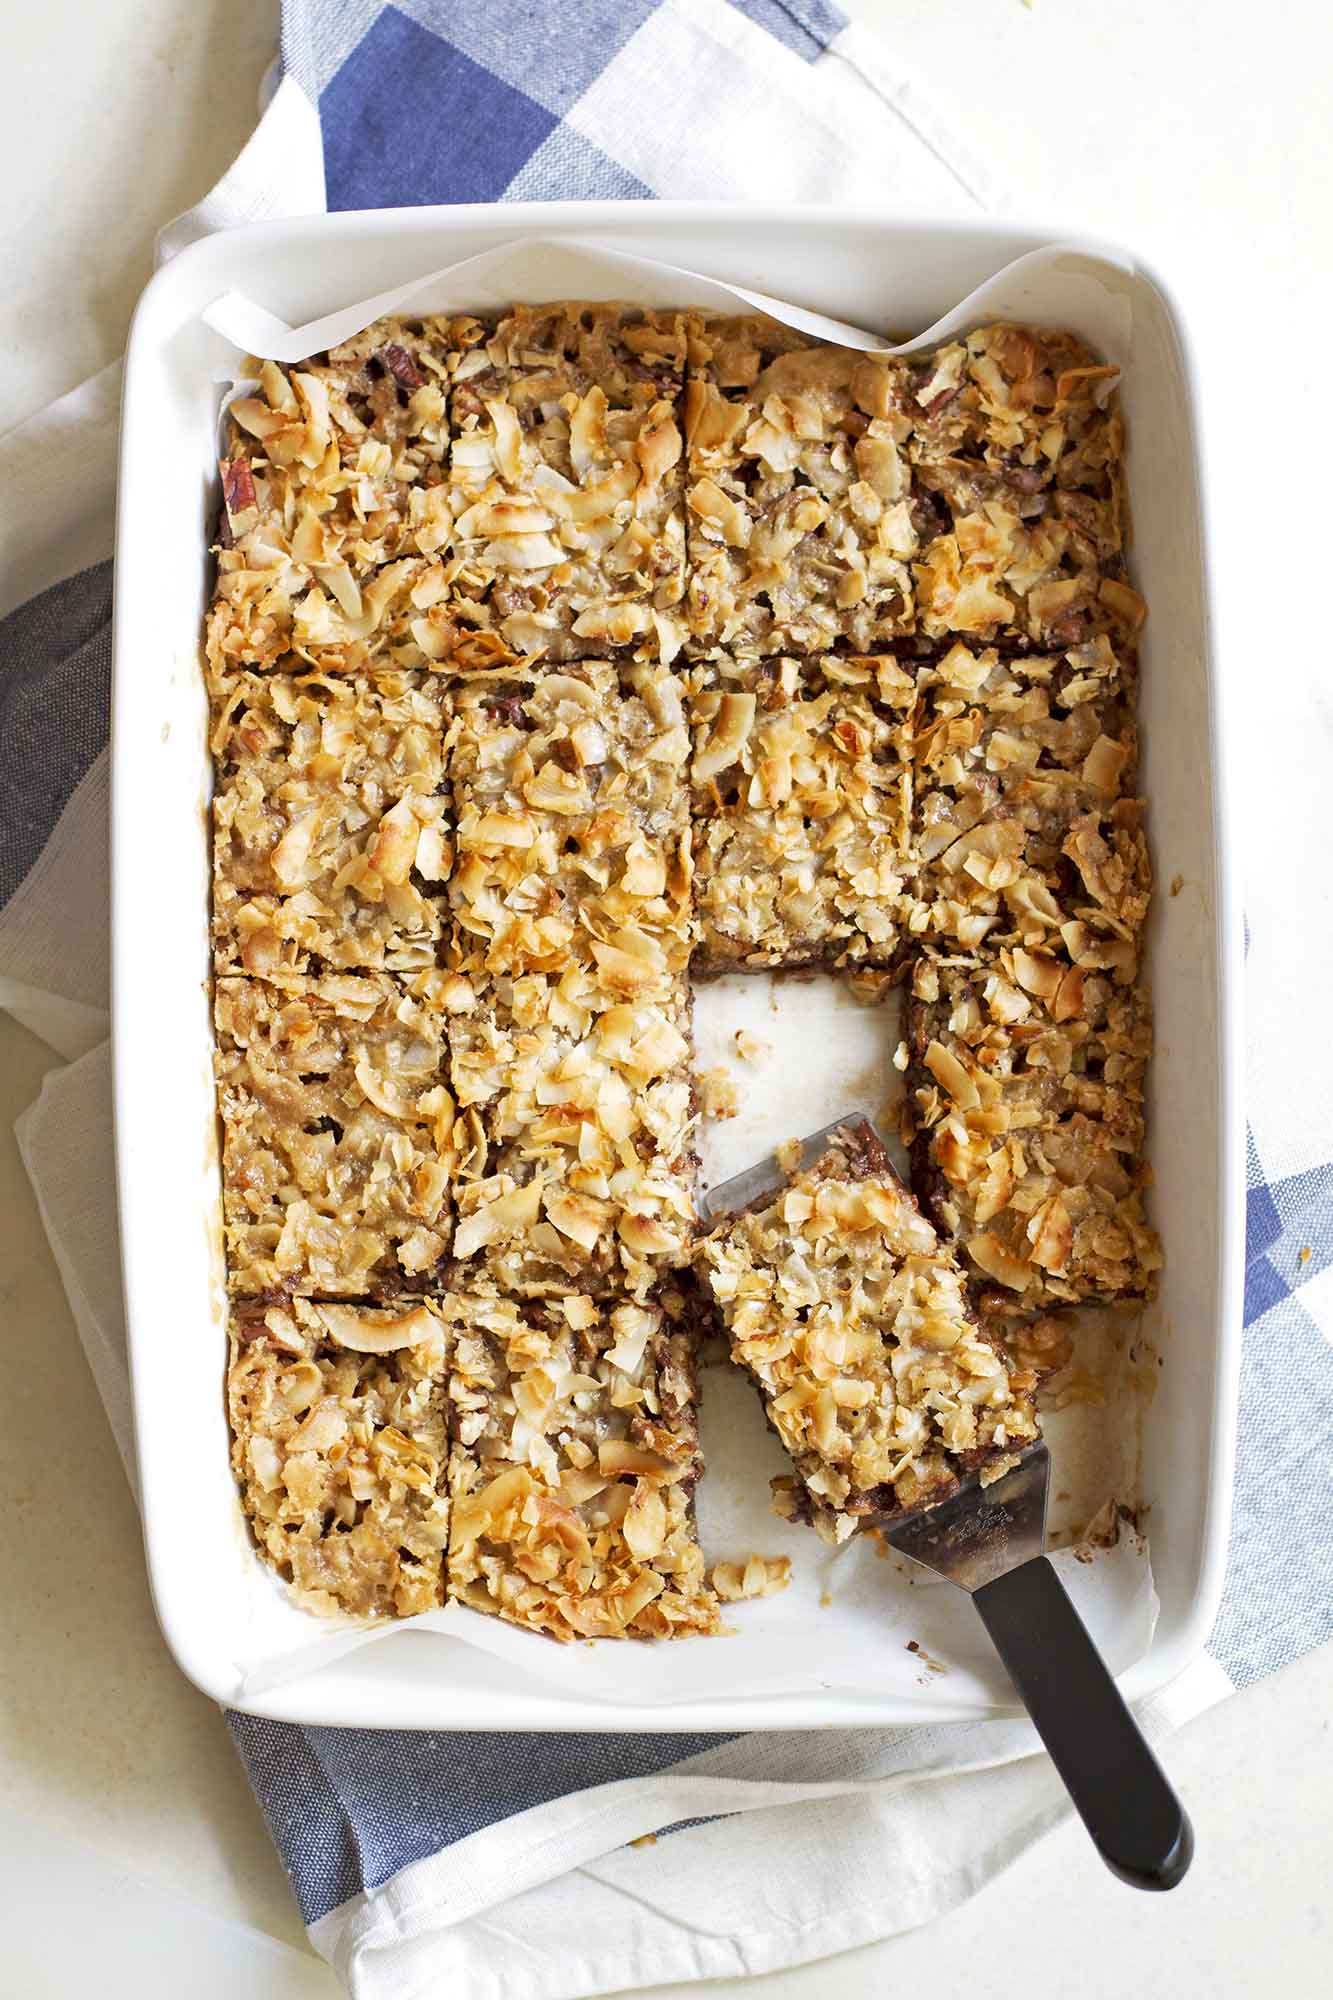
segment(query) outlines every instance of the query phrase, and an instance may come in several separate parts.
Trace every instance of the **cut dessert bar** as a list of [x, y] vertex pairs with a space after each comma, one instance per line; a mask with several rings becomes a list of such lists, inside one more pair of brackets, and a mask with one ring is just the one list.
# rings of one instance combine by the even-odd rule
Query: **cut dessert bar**
[[464, 686], [457, 697], [457, 737], [450, 764], [457, 824], [457, 864], [448, 890], [459, 931], [459, 968], [474, 977], [560, 972], [570, 960], [595, 970], [610, 1003], [673, 990], [688, 961], [690, 861], [686, 771], [689, 744], [679, 683], [662, 665], [582, 661], [535, 676], [520, 670]]
[[916, 962], [908, 1020], [915, 1180], [939, 1228], [965, 1253], [972, 1273], [994, 1288], [988, 1306], [1001, 1311], [1148, 1296], [1162, 1258], [1143, 1209], [1143, 1079], [1151, 1044], [1150, 1010], [1142, 992], [1099, 971], [1060, 963], [1040, 952], [1016, 947], [998, 952], [986, 967]]
[[461, 625], [498, 637], [513, 653], [561, 659], [631, 647], [639, 657], [671, 660], [683, 641], [684, 543], [681, 398], [686, 352], [684, 315], [613, 305], [517, 306], [492, 328], [473, 321], [453, 370], [450, 477], [452, 607]]
[[429, 674], [395, 672], [351, 677], [246, 673], [227, 677], [215, 690], [212, 746], [215, 768], [213, 811], [213, 936], [217, 969], [267, 974], [332, 968], [417, 969], [433, 964], [447, 917], [442, 888], [452, 860], [450, 817], [444, 783], [448, 704], [440, 678]]
[[895, 409], [897, 377], [891, 363], [850, 350], [808, 343], [808, 338], [761, 316], [693, 321], [686, 408], [689, 634], [696, 643], [770, 653], [825, 652], [841, 641], [865, 652], [913, 630], [911, 562], [919, 547], [907, 474], [897, 446], [904, 426]]
[[690, 1069], [689, 1000], [683, 983], [670, 998], [610, 1003], [587, 974], [572, 966], [562, 978], [496, 982], [451, 1023], [452, 1081], [461, 1112], [477, 1107], [485, 1146], [484, 1170], [459, 1189], [453, 1257], [516, 1296], [559, 1294], [572, 1288], [641, 1299], [657, 1286], [665, 1269], [686, 1262], [695, 1211], [694, 1090]]
[[967, 1474], [995, 1479], [1038, 1433], [1029, 1374], [1017, 1371], [967, 1307], [961, 1270], [893, 1171], [880, 1142], [861, 1128], [845, 1128], [810, 1168], [793, 1173], [775, 1197], [720, 1222], [699, 1245], [698, 1263], [725, 1325], [733, 1360], [752, 1374], [770, 1421], [800, 1478], [775, 1482], [777, 1508], [791, 1518], [808, 1518], [830, 1542], [946, 1498]]
[[341, 346], [289, 369], [269, 360], [259, 364], [258, 392], [233, 399], [227, 414], [216, 594], [207, 632], [213, 662], [268, 665], [289, 644], [293, 618], [299, 611], [314, 635], [326, 620], [342, 621], [342, 640], [363, 642], [379, 620], [365, 590], [381, 581], [382, 567], [398, 558], [428, 558], [444, 551], [451, 523], [447, 492], [447, 376], [454, 348], [450, 321], [383, 319]]
[[230, 1285], [234, 1294], [281, 1298], [289, 1295], [376, 1298], [429, 1288], [449, 1243], [455, 1112], [447, 1081], [444, 1016], [387, 974], [330, 974], [318, 979], [274, 982], [224, 976], [215, 983], [216, 1069], [224, 1134], [223, 1199]]
[[903, 751], [904, 728], [914, 700], [914, 677], [888, 654], [877, 656], [827, 656], [818, 661], [717, 659], [701, 670], [702, 685], [691, 701], [697, 971], [709, 972], [768, 966], [892, 964], [899, 946], [904, 886], [910, 873], [911, 771]]
[[930, 354], [907, 360], [901, 401], [910, 425], [906, 446], [919, 519], [932, 507], [937, 521], [924, 534], [915, 577], [919, 629], [933, 638], [956, 632], [1017, 638], [1048, 646], [1074, 645], [1102, 630], [1132, 635], [1145, 615], [1142, 599], [1127, 584], [1124, 565], [1123, 430], [1115, 391], [1119, 373], [1070, 334], [1004, 324], [987, 326]]
[[1150, 876], [1139, 802], [1131, 796], [1137, 764], [1133, 653], [1116, 652], [1104, 635], [1062, 653], [1006, 657], [956, 644], [918, 676], [922, 693], [912, 743], [915, 787], [912, 845], [917, 864], [912, 930], [974, 951], [985, 937], [1053, 948], [1081, 964], [1115, 965], [1125, 980], [1133, 977], [1134, 940], [1147, 912]]
[[982, 818], [921, 865], [916, 878], [912, 929], [971, 952], [1021, 947], [1066, 967], [1110, 973], [1123, 986], [1133, 983], [1138, 965], [1139, 941], [1150, 901], [1151, 879], [1140, 799], [1124, 798], [1102, 812], [1090, 811], [1074, 818], [1017, 805]]
[[448, 1329], [433, 1306], [405, 1301], [391, 1310], [296, 1301], [237, 1313], [232, 1320], [228, 1390], [233, 1466], [258, 1548], [310, 1611], [403, 1618], [442, 1605], [448, 1528]]
[[560, 1639], [672, 1637], [718, 1629], [718, 1603], [707, 1586], [693, 1518], [692, 1492], [700, 1471], [696, 1418], [697, 1384], [689, 1334], [659, 1303], [600, 1306], [577, 1292], [547, 1304], [523, 1303], [484, 1292], [453, 1293], [444, 1304], [456, 1336], [450, 1387], [454, 1441], [450, 1461], [451, 1525], [448, 1571], [450, 1594], [465, 1605]]
[[695, 320], [686, 406], [690, 634], [693, 642], [771, 652], [820, 652], [840, 642], [865, 652], [918, 631], [932, 640], [958, 633], [1066, 645], [1108, 628], [1137, 629], [1144, 607], [1124, 579], [1120, 478], [1121, 428], [1112, 393], [1117, 375], [1067, 336], [993, 325], [926, 357], [902, 360], [819, 344], [761, 317]]
[[[289, 570], [277, 571], [247, 596], [237, 596], [237, 581], [222, 571], [207, 623], [206, 652], [214, 682], [246, 670], [349, 675], [392, 669], [420, 669], [447, 662], [449, 672], [484, 670], [497, 658], [506, 663], [511, 656], [485, 634], [465, 634], [449, 613], [447, 571], [442, 561], [411, 556], [385, 565], [343, 587], [336, 596]], [[238, 579], [247, 586], [257, 581], [252, 575]]]

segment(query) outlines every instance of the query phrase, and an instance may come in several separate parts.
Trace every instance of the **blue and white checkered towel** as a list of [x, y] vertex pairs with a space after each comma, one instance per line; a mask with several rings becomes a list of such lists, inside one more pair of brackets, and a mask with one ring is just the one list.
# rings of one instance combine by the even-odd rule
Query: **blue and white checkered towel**
[[[473, 2000], [537, 2000], [797, 1964], [922, 1922], [964, 1899], [1068, 1809], [1026, 1724], [741, 1738], [437, 1736], [306, 1729], [232, 1716], [232, 1729], [317, 1945], [360, 1997], [458, 1990]], [[164, 234], [163, 255], [210, 228], [309, 209], [548, 196], [736, 197], [857, 203], [892, 193], [905, 209], [965, 212], [989, 201], [986, 178], [886, 52], [820, 0], [530, 0], [288, 0], [281, 79], [253, 141], [215, 194]], [[106, 1022], [106, 754], [110, 505], [119, 378], [110, 370], [0, 442], [8, 553], [0, 608], [0, 1002], [68, 1058], [20, 1123], [20, 1140], [77, 1323], [122, 1448], [130, 1436], [111, 1181]], [[1328, 1637], [1333, 1590], [1319, 1554], [1333, 1420], [1330, 1064], [1290, 1064], [1287, 1031], [1331, 970], [1287, 827], [1284, 864], [1251, 899], [1252, 1058], [1248, 1271], [1239, 1466], [1231, 1567], [1211, 1654], [1143, 1712], [1152, 1736]], [[1292, 739], [1313, 799], [1326, 794], [1333, 715], [1314, 690]], [[673, 1838], [640, 1848], [626, 1843], [670, 1826]]]

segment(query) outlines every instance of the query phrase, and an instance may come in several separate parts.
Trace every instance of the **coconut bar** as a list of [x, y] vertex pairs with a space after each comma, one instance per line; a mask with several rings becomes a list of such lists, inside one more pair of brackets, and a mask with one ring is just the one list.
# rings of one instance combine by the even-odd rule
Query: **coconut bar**
[[403, 1617], [442, 1606], [448, 1530], [447, 1327], [431, 1304], [416, 1301], [385, 1309], [295, 1301], [233, 1316], [227, 1389], [234, 1470], [258, 1549], [308, 1610], [327, 1615], [343, 1612], [363, 1617]]
[[217, 969], [264, 974], [342, 968], [413, 970], [432, 965], [448, 918], [442, 888], [452, 860], [450, 816], [444, 785], [448, 703], [439, 677], [415, 672], [351, 677], [246, 673], [225, 678], [214, 698], [213, 935]]
[[1117, 374], [1068, 337], [994, 326], [921, 359], [895, 359], [819, 344], [761, 317], [708, 319], [693, 324], [686, 413], [690, 636], [694, 646], [746, 646], [765, 653], [821, 652], [839, 643], [866, 652], [917, 632], [930, 641], [966, 633], [1018, 643], [1070, 644], [1104, 630], [1137, 630], [1144, 606], [1124, 580], [1119, 418], [1113, 394]]
[[1132, 638], [1145, 616], [1143, 601], [1127, 583], [1124, 556], [1123, 431], [1116, 393], [1118, 373], [1070, 334], [1012, 325], [991, 325], [925, 356], [905, 361], [900, 402], [908, 427], [905, 444], [921, 541], [915, 571], [918, 630], [935, 640], [957, 632], [1052, 647], [1077, 645], [1101, 631]]
[[639, 657], [671, 661], [683, 640], [684, 545], [681, 410], [686, 345], [684, 315], [610, 305], [517, 306], [494, 326], [472, 322], [469, 347], [453, 363], [450, 476], [452, 608], [461, 626], [499, 639], [514, 654], [559, 660], [629, 647]]
[[1151, 1014], [1144, 994], [1097, 969], [1086, 970], [1017, 946], [1001, 950], [987, 967], [938, 964], [924, 957], [914, 966], [908, 1036], [916, 1186], [941, 1230], [964, 1256], [971, 1275], [989, 1288], [988, 1307], [1006, 1311], [1149, 1296], [1161, 1261], [1160, 1246], [1144, 1214], [1143, 1081], [1151, 1044]]
[[572, 966], [560, 981], [535, 978], [495, 984], [451, 1024], [452, 1082], [460, 1111], [479, 1116], [485, 1167], [461, 1186], [453, 1254], [465, 1271], [478, 1271], [515, 1296], [557, 1295], [571, 1289], [643, 1298], [657, 1286], [665, 1270], [686, 1263], [695, 1211], [694, 1090], [690, 1069], [689, 1001], [683, 982], [674, 997], [608, 1004], [589, 975]]
[[822, 653], [841, 643], [866, 653], [913, 630], [911, 563], [920, 545], [899, 438], [906, 427], [896, 408], [898, 374], [884, 359], [821, 344], [761, 316], [704, 319], [693, 323], [686, 405], [689, 630], [694, 646], [774, 653]]
[[336, 629], [338, 641], [360, 647], [378, 624], [377, 606], [364, 594], [398, 558], [416, 558], [415, 575], [445, 549], [451, 524], [446, 483], [448, 446], [447, 383], [455, 336], [447, 319], [383, 319], [342, 345], [290, 368], [265, 360], [253, 393], [233, 398], [226, 417], [215, 601], [208, 622], [208, 651], [213, 663], [272, 665], [292, 645], [295, 620], [297, 642]]
[[701, 1470], [696, 1423], [697, 1385], [689, 1333], [660, 1303], [599, 1305], [577, 1292], [547, 1304], [525, 1303], [482, 1292], [454, 1293], [445, 1304], [456, 1337], [450, 1387], [454, 1441], [450, 1462], [451, 1526], [448, 1569], [450, 1595], [472, 1608], [560, 1639], [673, 1637], [718, 1629], [718, 1603], [707, 1587], [693, 1516], [693, 1488]]
[[457, 865], [448, 889], [459, 933], [459, 968], [474, 977], [560, 973], [570, 960], [595, 971], [609, 1004], [674, 990], [689, 953], [689, 829], [685, 774], [689, 744], [679, 685], [660, 665], [583, 661], [536, 676], [520, 671], [464, 685], [457, 698], [458, 731], [451, 762], [457, 829]]
[[1037, 1434], [1029, 1373], [1018, 1371], [968, 1308], [961, 1270], [893, 1171], [879, 1141], [853, 1127], [838, 1135], [811, 1168], [794, 1172], [776, 1196], [722, 1222], [699, 1244], [698, 1263], [723, 1321], [733, 1360], [752, 1374], [775, 1432], [794, 1463], [797, 1478], [774, 1482], [778, 1512], [811, 1520], [824, 1539], [835, 1542], [946, 1498], [968, 1474], [997, 1478]]
[[451, 1226], [454, 1106], [448, 1087], [444, 1016], [388, 975], [332, 974], [313, 980], [265, 981], [224, 976], [215, 984], [216, 1070], [223, 1127], [223, 1205], [230, 1287], [238, 1295], [377, 1298], [429, 1288], [446, 1250]]
[[891, 965], [898, 951], [910, 863], [911, 772], [903, 750], [904, 730], [914, 697], [914, 676], [888, 655], [711, 662], [691, 703], [697, 971], [714, 972], [771, 966]]
[[918, 865], [913, 930], [974, 950], [986, 939], [1041, 940], [1087, 961], [1071, 922], [1099, 940], [1127, 979], [1133, 976], [1133, 942], [1146, 914], [1151, 879], [1134, 786], [1137, 760], [1133, 652], [1117, 651], [1103, 635], [1062, 653], [1008, 656], [955, 644], [918, 677], [922, 694], [914, 734], [915, 795], [912, 846]]

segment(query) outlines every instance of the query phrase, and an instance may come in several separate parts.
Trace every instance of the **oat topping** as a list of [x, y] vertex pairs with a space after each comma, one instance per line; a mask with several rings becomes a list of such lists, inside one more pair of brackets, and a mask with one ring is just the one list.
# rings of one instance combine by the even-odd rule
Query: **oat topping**
[[458, 858], [449, 891], [460, 934], [461, 963], [473, 976], [559, 972], [570, 959], [594, 970], [609, 1004], [674, 991], [689, 959], [691, 858], [685, 774], [689, 745], [679, 682], [659, 665], [587, 661], [534, 677], [492, 677], [457, 696], [458, 739], [452, 762]]
[[347, 974], [273, 984], [255, 979], [219, 977], [215, 990], [216, 1069], [224, 1135], [223, 1202], [231, 1290], [237, 1295], [377, 1298], [429, 1286], [449, 1244], [454, 1166], [454, 1106], [447, 1082], [443, 1017], [388, 975]]
[[684, 315], [622, 307], [559, 305], [516, 308], [492, 329], [474, 322], [469, 347], [454, 359], [449, 499], [454, 524], [450, 558], [451, 603], [461, 626], [496, 636], [513, 654], [565, 659], [628, 647], [639, 657], [671, 661], [683, 642], [684, 545], [681, 400], [686, 344]]
[[341, 1611], [363, 1617], [403, 1617], [440, 1606], [444, 1600], [444, 1560], [448, 1536], [446, 1372], [449, 1334], [434, 1306], [405, 1300], [389, 1310], [297, 1300], [233, 1317], [228, 1387], [233, 1466], [258, 1544], [305, 1608], [326, 1615]]
[[828, 657], [817, 663], [723, 659], [709, 663], [691, 703], [697, 968], [706, 971], [803, 964], [892, 963], [898, 949], [910, 862], [911, 772], [903, 752], [904, 728], [914, 697], [914, 678], [891, 657]]
[[228, 677], [215, 692], [211, 745], [215, 762], [213, 938], [219, 970], [257, 973], [302, 972], [318, 967], [410, 970], [431, 966], [445, 931], [444, 883], [452, 866], [452, 828], [444, 784], [448, 728], [448, 700], [437, 676], [402, 672], [350, 677], [245, 673]]
[[770, 1422], [795, 1465], [799, 1480], [774, 1483], [779, 1512], [813, 1521], [824, 1539], [840, 1543], [857, 1530], [944, 1498], [969, 1471], [996, 1478], [1038, 1432], [1031, 1401], [1032, 1378], [1019, 1375], [967, 1306], [962, 1272], [891, 1169], [881, 1147], [836, 1138], [811, 1169], [795, 1172], [769, 1203], [722, 1221], [699, 1245], [699, 1263], [727, 1329], [732, 1356], [756, 1381]]
[[696, 1420], [697, 1389], [691, 1341], [660, 1303], [599, 1305], [577, 1292], [540, 1306], [479, 1292], [452, 1295], [444, 1305], [456, 1337], [450, 1388], [455, 1436], [450, 1465], [452, 1511], [449, 1564], [450, 1594], [469, 1606], [562, 1639], [684, 1636], [718, 1629], [717, 1601], [707, 1587], [693, 1519], [692, 1491], [700, 1470]]
[[[205, 666], [215, 767], [212, 934], [232, 1356], [228, 1382], [235, 1470], [260, 1551], [313, 1610], [404, 1617], [452, 1598], [560, 1639], [717, 1632], [722, 1605], [784, 1589], [789, 1561], [744, 1554], [706, 1568], [695, 1530], [697, 1350], [719, 1322], [793, 1462], [776, 1505], [834, 1541], [1000, 1473], [1035, 1434], [1034, 1389], [1078, 1395], [1078, 1306], [1149, 1297], [1162, 1254], [1145, 1212], [1144, 1082], [1152, 1031], [1139, 957], [1152, 884], [1137, 779], [1137, 636], [1147, 609], [1127, 577], [1118, 375], [1068, 333], [994, 324], [911, 358], [830, 347], [769, 320], [563, 301], [479, 318], [398, 315], [291, 369], [266, 361], [228, 410]], [[851, 1127], [812, 1168], [780, 1148], [787, 1184], [770, 1202], [699, 1233], [696, 1125], [745, 1108], [738, 1079], [694, 1062], [690, 978], [802, 966], [836, 970], [870, 1004], [907, 975], [908, 1031], [895, 1056], [913, 1192]], [[769, 1045], [740, 1028], [736, 1056], [761, 1068]]]

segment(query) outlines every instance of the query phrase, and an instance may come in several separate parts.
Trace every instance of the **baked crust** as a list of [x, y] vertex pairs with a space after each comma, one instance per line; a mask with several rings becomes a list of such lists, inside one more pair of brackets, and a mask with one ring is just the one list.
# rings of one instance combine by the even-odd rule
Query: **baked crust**
[[259, 1552], [292, 1586], [303, 1607], [325, 1616], [340, 1612], [368, 1618], [408, 1616], [443, 1605], [448, 1522], [446, 1386], [450, 1332], [433, 1305], [417, 1299], [387, 1309], [297, 1301], [234, 1315], [231, 1330], [228, 1401], [233, 1436], [232, 1463]]
[[810, 1520], [832, 1542], [946, 1498], [971, 1471], [995, 1479], [1038, 1433], [1031, 1399], [1032, 1377], [1014, 1369], [968, 1307], [961, 1270], [892, 1169], [882, 1148], [853, 1135], [834, 1139], [812, 1167], [792, 1174], [774, 1198], [719, 1223], [699, 1244], [699, 1267], [724, 1321], [733, 1360], [748, 1371], [759, 1389], [769, 1421], [793, 1461], [801, 1487], [783, 1481], [775, 1491], [780, 1512]]
[[223, 1202], [230, 1288], [237, 1296], [375, 1299], [428, 1289], [440, 1271], [451, 1233], [455, 1160], [454, 1106], [447, 1082], [444, 1016], [389, 975], [348, 974], [279, 982], [220, 977], [215, 988], [216, 1070], [223, 1127]]

